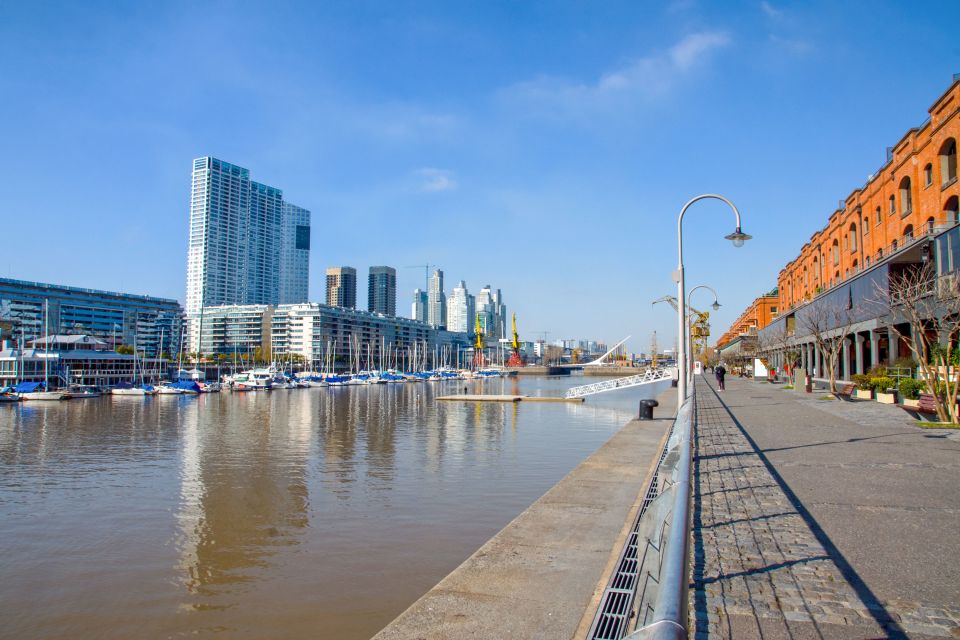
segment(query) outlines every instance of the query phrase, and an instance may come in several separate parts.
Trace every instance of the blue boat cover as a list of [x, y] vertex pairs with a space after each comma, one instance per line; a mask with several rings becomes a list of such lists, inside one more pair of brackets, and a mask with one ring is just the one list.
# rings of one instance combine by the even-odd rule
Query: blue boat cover
[[34, 392], [44, 387], [44, 382], [21, 382], [13, 388], [14, 392], [17, 393], [29, 393]]
[[191, 391], [197, 393], [201, 392], [201, 387], [196, 381], [190, 380], [180, 381], [171, 383], [170, 386], [176, 389], [180, 389], [186, 391]]

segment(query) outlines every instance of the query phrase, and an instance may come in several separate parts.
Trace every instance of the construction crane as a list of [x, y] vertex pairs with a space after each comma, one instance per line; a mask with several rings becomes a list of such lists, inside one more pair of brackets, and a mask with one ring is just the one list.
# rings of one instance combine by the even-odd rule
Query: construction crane
[[427, 264], [422, 265], [413, 265], [402, 267], [406, 269], [413, 268], [419, 269], [420, 268], [424, 268], [425, 274], [425, 286], [423, 290], [425, 292], [429, 290], [429, 272], [430, 268], [439, 266], [440, 265]]
[[521, 345], [517, 329], [516, 317], [516, 313], [512, 313], [512, 342], [511, 340], [512, 354], [507, 364], [511, 367], [520, 367], [525, 366], [525, 362], [520, 352]]
[[[688, 305], [687, 308], [690, 313], [690, 326], [692, 353], [695, 358], [705, 351], [710, 333], [709, 312], [702, 312]], [[667, 302], [675, 310], [679, 311], [677, 298], [673, 296], [667, 295], [654, 301], [653, 305], [662, 302]]]

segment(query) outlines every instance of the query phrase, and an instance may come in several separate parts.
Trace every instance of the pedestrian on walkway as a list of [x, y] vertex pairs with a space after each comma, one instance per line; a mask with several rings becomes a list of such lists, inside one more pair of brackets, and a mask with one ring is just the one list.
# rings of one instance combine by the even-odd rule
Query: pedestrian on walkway
[[715, 373], [716, 379], [718, 386], [719, 391], [725, 391], [725, 378], [726, 370], [722, 362], [720, 365], [715, 368]]

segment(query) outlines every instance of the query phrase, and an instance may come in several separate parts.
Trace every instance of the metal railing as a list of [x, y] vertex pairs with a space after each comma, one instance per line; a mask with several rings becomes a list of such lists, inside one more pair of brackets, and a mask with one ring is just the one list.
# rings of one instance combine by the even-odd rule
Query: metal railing
[[570, 388], [565, 393], [565, 398], [576, 398], [597, 393], [624, 388], [628, 388], [673, 378], [675, 368], [666, 368], [664, 369], [649, 369], [642, 374], [614, 379]]
[[649, 485], [641, 511], [622, 552], [616, 570], [605, 591], [588, 637], [592, 640], [619, 640], [632, 630], [626, 637], [630, 640], [683, 640], [687, 638], [688, 619], [687, 615], [691, 502], [692, 443], [694, 412], [694, 402], [692, 397], [681, 406], [656, 471]]

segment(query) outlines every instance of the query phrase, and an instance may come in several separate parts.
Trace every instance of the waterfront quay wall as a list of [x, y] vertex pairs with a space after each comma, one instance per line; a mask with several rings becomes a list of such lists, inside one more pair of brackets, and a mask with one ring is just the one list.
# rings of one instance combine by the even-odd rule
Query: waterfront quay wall
[[586, 636], [601, 596], [637, 513], [675, 414], [676, 389], [666, 389], [657, 399], [660, 404], [654, 421], [633, 420], [409, 608], [375, 636], [375, 640], [421, 640], [464, 637], [500, 639], [508, 637], [561, 639]]

